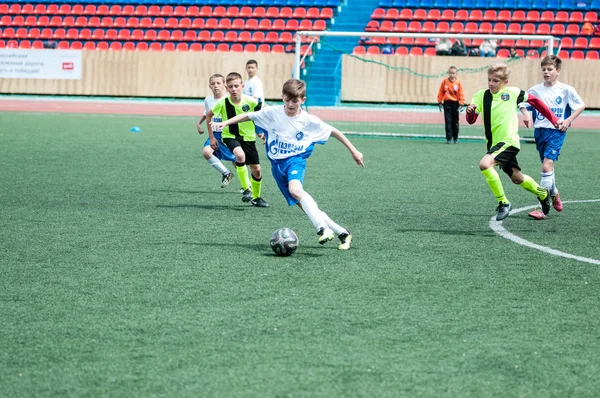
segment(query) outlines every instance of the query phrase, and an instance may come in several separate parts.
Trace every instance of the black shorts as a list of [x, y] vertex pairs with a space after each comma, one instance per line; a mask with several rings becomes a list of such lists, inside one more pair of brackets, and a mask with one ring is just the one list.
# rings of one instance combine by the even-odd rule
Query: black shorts
[[520, 150], [520, 149], [513, 146], [507, 146], [507, 144], [503, 142], [500, 142], [488, 150], [488, 154], [491, 154], [499, 165], [500, 169], [504, 172], [509, 176], [512, 176], [514, 167], [518, 170], [522, 170], [521, 169], [518, 164], [517, 157], [516, 157]]
[[255, 141], [244, 141], [241, 136], [237, 136], [234, 138], [223, 138], [223, 143], [233, 152], [236, 147], [241, 147], [245, 154], [246, 159], [245, 163], [251, 165], [256, 164], [260, 164], [259, 157]]

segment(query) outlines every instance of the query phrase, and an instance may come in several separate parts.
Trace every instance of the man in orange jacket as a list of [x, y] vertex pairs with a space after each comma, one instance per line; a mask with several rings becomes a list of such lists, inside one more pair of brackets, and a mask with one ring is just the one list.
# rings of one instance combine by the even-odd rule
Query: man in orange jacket
[[448, 70], [448, 77], [442, 82], [438, 92], [437, 100], [440, 110], [444, 112], [446, 137], [447, 144], [450, 144], [453, 140], [456, 145], [458, 143], [459, 125], [459, 108], [464, 106], [464, 93], [462, 85], [457, 78], [457, 67], [451, 66]]

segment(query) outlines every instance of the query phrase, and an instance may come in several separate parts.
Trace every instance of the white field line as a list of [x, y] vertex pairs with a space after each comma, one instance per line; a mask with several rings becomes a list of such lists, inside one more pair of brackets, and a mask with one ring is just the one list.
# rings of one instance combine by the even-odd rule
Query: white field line
[[[492, 230], [499, 235], [518, 244], [532, 248], [543, 252], [552, 255], [576, 260], [577, 261], [600, 265], [600, 260], [583, 257], [567, 253], [531, 242], [524, 239], [511, 233], [503, 226], [502, 221], [496, 221], [495, 216], [491, 218], [489, 225]], [[583, 200], [563, 201], [563, 203], [587, 203], [600, 202], [600, 199], [593, 199], [591, 200]], [[511, 210], [511, 214], [513, 214], [533, 209], [537, 206], [533, 205], [513, 210]]]

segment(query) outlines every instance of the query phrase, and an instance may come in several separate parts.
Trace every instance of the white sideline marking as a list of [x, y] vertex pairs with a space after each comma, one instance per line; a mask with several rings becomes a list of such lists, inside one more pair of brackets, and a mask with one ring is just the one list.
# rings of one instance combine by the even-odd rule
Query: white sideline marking
[[[593, 264], [600, 265], [600, 260], [583, 257], [563, 252], [544, 246], [533, 243], [511, 233], [506, 230], [502, 224], [502, 221], [496, 221], [495, 216], [491, 218], [489, 225], [491, 229], [497, 234], [518, 244], [522, 245], [556, 256], [563, 257]], [[585, 203], [600, 202], [600, 199], [593, 199], [591, 200], [583, 200], [563, 201], [563, 203]], [[533, 209], [537, 206], [533, 205], [513, 210], [509, 214], [513, 214]]]

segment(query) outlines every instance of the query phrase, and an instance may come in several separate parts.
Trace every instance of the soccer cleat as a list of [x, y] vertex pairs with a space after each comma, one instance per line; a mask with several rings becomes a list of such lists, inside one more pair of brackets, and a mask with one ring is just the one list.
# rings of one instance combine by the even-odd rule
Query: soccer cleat
[[338, 246], [339, 251], [340, 250], [349, 250], [352, 239], [352, 234], [348, 231], [346, 231], [338, 236], [340, 243]]
[[252, 199], [252, 191], [249, 189], [247, 189], [243, 191], [242, 196], [242, 201], [248, 203], [246, 202], [250, 202]]
[[230, 172], [226, 174], [223, 174], [221, 184], [221, 188], [225, 188], [229, 183], [233, 177], [233, 173], [231, 172]]
[[555, 196], [552, 196], [552, 205], [554, 209], [558, 212], [561, 212], [563, 209], [563, 204], [561, 200], [558, 191]]
[[538, 198], [539, 202], [540, 202], [542, 211], [545, 216], [549, 213], [552, 203], [551, 196], [549, 190], [546, 188], [545, 190], [547, 194], [545, 198], [543, 199]]
[[335, 235], [333, 231], [327, 227], [323, 227], [317, 232], [318, 238], [318, 239], [319, 244], [324, 244], [329, 241], [333, 240], [334, 236]]
[[269, 207], [269, 205], [266, 201], [259, 197], [260, 198], [252, 199], [250, 202], [253, 206], [258, 207]]
[[542, 211], [540, 207], [536, 207], [535, 210], [529, 213], [528, 212], [528, 216], [532, 218], [537, 220], [541, 220], [546, 219], [546, 216]]
[[504, 219], [508, 216], [512, 206], [510, 203], [505, 203], [499, 202], [497, 209], [496, 207], [497, 213], [496, 219], [497, 221], [501, 221]]

